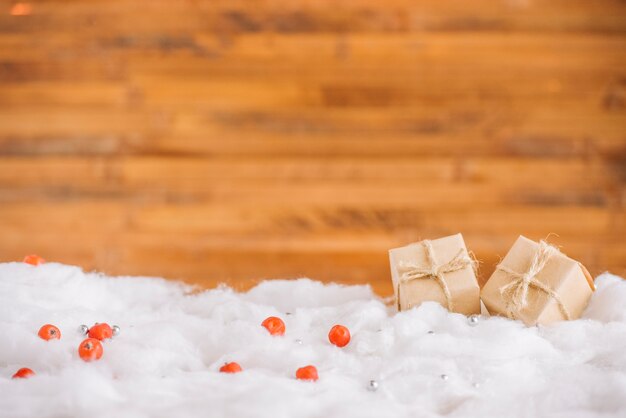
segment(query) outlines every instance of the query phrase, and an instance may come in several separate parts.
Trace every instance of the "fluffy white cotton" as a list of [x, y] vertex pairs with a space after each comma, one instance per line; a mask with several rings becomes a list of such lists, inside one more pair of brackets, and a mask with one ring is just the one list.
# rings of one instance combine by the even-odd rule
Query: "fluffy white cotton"
[[[160, 279], [120, 277], [112, 278], [53, 263], [35, 267], [21, 263], [0, 264], [0, 417], [179, 417], [200, 416], [231, 417], [507, 417], [551, 417], [626, 416], [626, 282], [607, 273], [596, 280], [598, 288], [582, 320], [535, 328], [502, 318], [484, 318], [473, 328], [462, 315], [449, 313], [433, 302], [397, 315], [365, 286], [324, 285], [307, 279], [266, 281], [243, 295], [224, 287], [200, 293], [189, 287]], [[76, 332], [79, 325], [103, 322], [120, 325], [122, 334], [104, 344], [104, 356], [99, 362], [85, 363], [78, 358], [77, 347], [83, 337]], [[343, 350], [327, 343], [327, 331], [336, 323], [348, 326], [354, 338]], [[284, 337], [272, 337], [259, 324], [269, 315], [281, 316], [288, 330]], [[294, 380], [296, 368], [309, 364], [317, 366], [321, 378], [315, 383]], [[41, 341], [36, 332], [44, 323], [56, 324], [64, 334], [60, 341]], [[234, 376], [217, 372], [226, 361], [238, 361], [245, 371]], [[38, 374], [31, 379], [12, 380], [11, 375], [22, 366], [32, 368]], [[379, 391], [369, 392], [365, 387], [370, 379], [379, 381]]]

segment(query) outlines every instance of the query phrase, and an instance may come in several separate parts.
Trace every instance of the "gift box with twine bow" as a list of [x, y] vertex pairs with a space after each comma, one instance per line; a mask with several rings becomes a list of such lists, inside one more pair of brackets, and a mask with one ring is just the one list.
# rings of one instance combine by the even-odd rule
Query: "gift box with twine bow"
[[512, 319], [521, 319], [526, 325], [547, 324], [562, 320], [569, 320], [579, 318], [586, 306], [595, 288], [592, 278], [583, 265], [560, 252], [557, 248], [543, 241], [538, 243], [520, 236], [498, 266], [481, 291], [481, 298], [490, 314], [507, 316]]
[[392, 279], [398, 310], [400, 311], [412, 308], [426, 301], [436, 301], [451, 311], [466, 314], [480, 314], [480, 288], [475, 275], [475, 262], [469, 255], [461, 233], [434, 240], [426, 240], [389, 251]]

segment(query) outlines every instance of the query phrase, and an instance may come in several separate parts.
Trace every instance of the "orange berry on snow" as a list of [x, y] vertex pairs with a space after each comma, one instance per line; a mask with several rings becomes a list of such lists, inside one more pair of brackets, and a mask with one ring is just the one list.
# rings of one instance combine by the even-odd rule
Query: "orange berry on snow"
[[24, 257], [23, 262], [29, 264], [36, 266], [43, 264], [45, 261], [42, 257], [32, 254], [34, 255], [28, 255]]
[[34, 371], [28, 368], [21, 368], [11, 377], [14, 379], [23, 378], [27, 378], [31, 377], [35, 375]]
[[314, 381], [318, 380], [318, 373], [316, 367], [311, 365], [310, 365], [303, 367], [299, 368], [296, 372], [296, 378], [300, 380], [305, 380]]
[[241, 367], [238, 363], [234, 362], [229, 362], [231, 363], [225, 363], [219, 370], [220, 372], [225, 373], [237, 373], [242, 371]]
[[89, 329], [88, 336], [95, 339], [102, 341], [102, 340], [112, 338], [113, 334], [113, 329], [106, 323], [98, 323]]
[[89, 338], [80, 343], [78, 350], [78, 353], [81, 359], [88, 362], [98, 360], [102, 357], [103, 353], [103, 348], [101, 342], [98, 340], [93, 338]]
[[268, 330], [271, 335], [285, 335], [285, 324], [280, 318], [276, 317], [268, 317], [262, 322], [262, 326]]
[[46, 324], [41, 327], [38, 333], [38, 336], [44, 340], [59, 339], [61, 338], [61, 333], [58, 327], [55, 326], [50, 324]]
[[350, 333], [347, 327], [340, 325], [334, 325], [331, 329], [328, 335], [329, 341], [333, 344], [339, 347], [344, 347], [349, 343], [351, 338]]

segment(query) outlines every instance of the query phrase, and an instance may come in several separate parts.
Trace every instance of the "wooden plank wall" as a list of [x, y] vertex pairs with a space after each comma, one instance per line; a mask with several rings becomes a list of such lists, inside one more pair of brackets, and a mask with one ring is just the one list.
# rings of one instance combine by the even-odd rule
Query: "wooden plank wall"
[[626, 2], [615, 0], [402, 0], [142, 1], [120, 0], [33, 1], [19, 3], [0, 1], [0, 260], [17, 260], [29, 253], [110, 273], [166, 276], [210, 286], [222, 281], [243, 289], [263, 278], [308, 276], [327, 281], [370, 284], [382, 295], [391, 294], [386, 249], [420, 239], [463, 231], [468, 245], [483, 262], [481, 272], [484, 280], [519, 233], [537, 239], [548, 236], [567, 253], [585, 262], [594, 275], [606, 270], [626, 274]]

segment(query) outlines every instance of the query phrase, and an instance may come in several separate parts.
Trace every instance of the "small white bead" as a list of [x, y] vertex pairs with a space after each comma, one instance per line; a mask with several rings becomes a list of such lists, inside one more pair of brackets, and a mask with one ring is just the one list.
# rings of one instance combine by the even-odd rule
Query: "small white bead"
[[303, 343], [304, 342], [300, 339], [296, 339], [295, 341], [297, 344], [302, 345]]
[[377, 391], [377, 390], [379, 386], [378, 382], [375, 380], [371, 380], [368, 382], [367, 389], [369, 391]]
[[112, 332], [113, 336], [118, 336], [121, 331], [120, 327], [116, 325], [113, 325], [112, 328]]
[[80, 334], [85, 335], [89, 332], [89, 328], [88, 326], [83, 324], [79, 326], [78, 331]]
[[474, 326], [478, 325], [480, 319], [479, 316], [474, 314], [475, 315], [470, 315], [468, 318], [468, 323], [470, 326]]
[[439, 377], [441, 377], [441, 379], [445, 381], [448, 380], [449, 377], [447, 376], [449, 375], [443, 374]]

